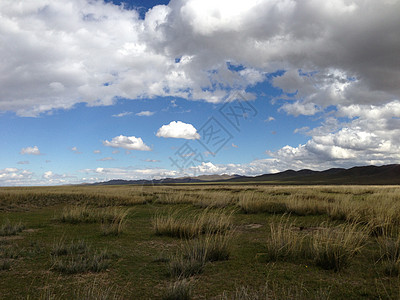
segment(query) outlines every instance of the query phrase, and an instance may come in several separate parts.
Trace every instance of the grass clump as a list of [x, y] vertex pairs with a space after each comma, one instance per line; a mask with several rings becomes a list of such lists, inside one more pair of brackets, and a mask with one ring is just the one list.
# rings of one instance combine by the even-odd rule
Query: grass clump
[[331, 228], [326, 228], [315, 233], [312, 239], [311, 250], [311, 254], [316, 264], [324, 269], [333, 270], [337, 272], [348, 266], [352, 258], [358, 253], [359, 253], [364, 244], [366, 237], [365, 232], [358, 229], [358, 224], [353, 223]]
[[181, 246], [180, 253], [171, 259], [169, 263], [169, 274], [173, 277], [180, 277], [185, 278], [202, 273], [203, 269], [207, 262], [227, 260], [230, 254], [230, 242], [232, 238], [232, 233], [225, 232], [220, 234], [210, 234], [210, 233], [192, 240], [188, 240]]
[[199, 214], [187, 214], [181, 210], [177, 210], [166, 215], [156, 214], [152, 221], [153, 227], [156, 235], [164, 235], [183, 238], [193, 238], [205, 233], [210, 233], [225, 232], [232, 226], [231, 215], [222, 210], [210, 212], [208, 209]]
[[269, 233], [267, 238], [266, 247], [266, 256], [267, 260], [275, 261], [280, 260], [295, 259], [302, 256], [305, 256], [305, 251], [303, 243], [304, 237], [297, 232], [293, 230], [294, 226], [289, 217], [285, 215], [280, 218], [279, 222], [272, 222], [269, 227]]
[[73, 241], [72, 241], [68, 244], [66, 244], [64, 239], [63, 238], [58, 241], [55, 242], [52, 247], [51, 255], [55, 256], [59, 256], [71, 254], [82, 254], [89, 251], [89, 247], [85, 240]]
[[178, 280], [170, 284], [168, 288], [164, 294], [162, 298], [164, 300], [187, 300], [191, 299], [191, 286], [190, 282], [186, 279], [178, 279]]
[[228, 192], [219, 191], [219, 192], [208, 193], [204, 192], [199, 194], [197, 198], [193, 203], [194, 206], [204, 208], [219, 208], [219, 209], [227, 207], [231, 205], [234, 205], [237, 201], [237, 197], [233, 196], [232, 193]]
[[81, 206], [78, 205], [74, 206], [70, 206], [64, 207], [64, 208], [60, 217], [59, 220], [64, 223], [76, 224], [81, 223], [94, 223], [99, 220], [98, 219], [98, 215], [96, 212], [96, 210], [87, 206]]
[[91, 252], [91, 247], [83, 240], [76, 242], [73, 241], [66, 245], [62, 239], [61, 241], [54, 244], [51, 254], [52, 256], [52, 270], [67, 274], [71, 274], [91, 272], [100, 272], [106, 269], [109, 265], [109, 256], [106, 250]]
[[242, 193], [239, 197], [239, 201], [237, 204], [241, 211], [247, 214], [264, 213], [271, 213], [275, 214], [284, 213], [287, 211], [287, 207], [285, 203], [274, 198], [270, 196], [265, 197], [261, 197], [260, 195], [253, 192]]
[[387, 237], [379, 237], [377, 240], [379, 247], [380, 252], [380, 256], [379, 260], [383, 262], [384, 270], [385, 274], [391, 276], [398, 276], [400, 272], [400, 236], [395, 238]]
[[118, 224], [118, 226], [123, 223], [126, 218], [128, 214], [130, 209], [124, 209], [113, 207], [100, 208], [96, 208], [90, 207], [86, 205], [76, 205], [74, 206], [68, 206], [64, 208], [60, 217], [59, 216], [59, 220], [64, 223], [76, 224], [83, 223], [101, 223]]
[[10, 270], [11, 266], [11, 261], [8, 259], [4, 259], [0, 260], [0, 271], [6, 270]]
[[159, 204], [186, 204], [192, 204], [194, 200], [190, 198], [187, 194], [187, 193], [180, 191], [168, 191], [158, 194], [158, 198], [155, 202]]
[[230, 244], [233, 234], [230, 232], [226, 232], [221, 234], [207, 234], [191, 241], [187, 242], [186, 246], [183, 252], [185, 257], [204, 257], [205, 261], [218, 261], [227, 260], [230, 255]]
[[129, 212], [129, 210], [115, 210], [114, 213], [111, 218], [107, 220], [103, 220], [101, 224], [101, 231], [103, 235], [112, 235], [117, 236], [121, 234], [125, 229], [127, 221], [127, 216]]
[[229, 292], [225, 291], [218, 299], [223, 300], [260, 300], [283, 299], [322, 299], [326, 300], [330, 299], [330, 289], [325, 290], [321, 289], [315, 292], [311, 292], [303, 287], [302, 283], [298, 284], [299, 285], [292, 284], [288, 286], [283, 285], [275, 281], [267, 282], [265, 285], [258, 288], [243, 286], [238, 287], [234, 292]]
[[206, 263], [206, 258], [202, 252], [194, 252], [189, 256], [185, 256], [181, 254], [177, 254], [175, 257], [170, 260], [168, 270], [170, 276], [178, 278], [186, 278], [202, 273]]
[[22, 231], [25, 227], [21, 223], [21, 222], [16, 223], [12, 223], [8, 220], [6, 220], [4, 224], [1, 225], [0, 230], [0, 236], [9, 236], [16, 235]]
[[71, 274], [92, 272], [96, 273], [105, 270], [109, 265], [108, 257], [106, 253], [101, 252], [92, 254], [87, 253], [86, 255], [78, 256], [71, 256], [66, 259], [62, 259], [56, 256], [53, 260], [53, 264], [52, 269], [61, 273], [67, 274]]

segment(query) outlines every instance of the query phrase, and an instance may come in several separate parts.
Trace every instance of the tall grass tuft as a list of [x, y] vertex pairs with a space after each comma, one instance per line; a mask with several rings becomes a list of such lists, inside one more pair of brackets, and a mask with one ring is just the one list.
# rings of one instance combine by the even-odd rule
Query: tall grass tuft
[[154, 230], [157, 235], [164, 235], [183, 238], [192, 238], [205, 233], [214, 233], [227, 231], [232, 225], [231, 217], [232, 213], [229, 214], [222, 210], [214, 211], [210, 212], [207, 208], [201, 214], [188, 214], [181, 210], [176, 210], [167, 214], [169, 215], [156, 214], [152, 221]]
[[74, 206], [65, 206], [59, 219], [61, 222], [74, 224], [83, 223], [119, 223], [120, 221], [125, 219], [130, 209], [125, 209], [113, 207], [99, 208], [95, 208], [84, 205], [80, 206], [78, 205]]
[[68, 274], [84, 273], [88, 272], [92, 272], [96, 273], [105, 270], [109, 266], [109, 262], [107, 259], [107, 254], [102, 252], [92, 253], [93, 254], [87, 253], [86, 255], [78, 256], [72, 256], [66, 259], [61, 259], [58, 257], [54, 257], [52, 269], [61, 273]]
[[168, 288], [162, 298], [164, 300], [187, 300], [191, 299], [191, 286], [190, 281], [184, 278], [185, 279], [179, 279], [176, 281], [170, 284]]
[[376, 239], [378, 243], [380, 252], [380, 256], [379, 260], [381, 260], [384, 266], [384, 270], [386, 275], [393, 276], [398, 276], [400, 272], [400, 235], [395, 238], [387, 237], [380, 237]]
[[263, 213], [267, 213], [278, 214], [287, 212], [287, 205], [282, 201], [270, 196], [262, 197], [258, 195], [253, 192], [249, 193], [248, 192], [240, 195], [238, 204], [237, 204], [241, 211], [247, 214]]
[[0, 271], [5, 270], [10, 270], [11, 266], [11, 261], [8, 259], [4, 259], [0, 260]]
[[231, 194], [233, 193], [229, 192], [223, 191], [220, 191], [216, 192], [204, 192], [197, 195], [198, 197], [193, 203], [194, 206], [204, 208], [223, 208], [236, 204], [237, 200], [237, 197]]
[[316, 264], [324, 269], [334, 270], [336, 273], [349, 265], [351, 260], [362, 248], [366, 239], [366, 231], [358, 228], [359, 227], [357, 223], [353, 223], [351, 224], [347, 224], [332, 228], [327, 228], [323, 230], [320, 230], [313, 235], [311, 249], [311, 253], [314, 258]]
[[111, 218], [104, 220], [103, 218], [101, 225], [101, 231], [103, 235], [112, 235], [117, 236], [121, 234], [125, 229], [127, 221], [127, 217], [129, 212], [129, 209], [124, 210], [120, 209], [120, 210], [115, 209], [113, 215], [112, 213], [112, 218]]
[[186, 242], [186, 244], [182, 252], [185, 258], [192, 257], [204, 257], [205, 261], [218, 261], [227, 260], [230, 255], [230, 243], [233, 236], [233, 232], [225, 232], [220, 234], [213, 234], [209, 233], [192, 240]]
[[266, 258], [271, 261], [293, 259], [306, 255], [303, 240], [304, 242], [304, 236], [302, 236], [297, 232], [293, 230], [294, 226], [290, 220], [290, 216], [284, 215], [279, 219], [279, 222], [272, 222], [269, 227], [269, 230], [266, 245]]
[[180, 277], [185, 278], [202, 273], [203, 269], [207, 262], [227, 260], [230, 255], [230, 241], [232, 240], [233, 232], [225, 232], [219, 234], [209, 233], [192, 240], [186, 240], [182, 245], [180, 250], [169, 262], [169, 274], [173, 277]]
[[25, 228], [24, 225], [21, 224], [21, 222], [16, 223], [12, 223], [8, 220], [6, 220], [5, 223], [0, 226], [0, 236], [9, 236], [16, 235], [20, 232]]
[[85, 240], [73, 241], [72, 241], [68, 244], [65, 243], [65, 240], [66, 239], [62, 238], [57, 241], [54, 242], [52, 247], [51, 254], [51, 255], [55, 256], [59, 256], [71, 254], [81, 254], [85, 253], [89, 251], [89, 247]]
[[67, 274], [71, 274], [91, 272], [100, 272], [106, 269], [109, 265], [109, 256], [107, 251], [92, 251], [90, 246], [83, 240], [76, 242], [73, 241], [67, 245], [62, 238], [60, 241], [54, 243], [51, 253], [52, 257], [52, 270]]
[[167, 205], [176, 204], [192, 204], [194, 200], [190, 198], [188, 194], [183, 191], [178, 191], [180, 192], [167, 190], [165, 192], [158, 194], [158, 198], [155, 202], [158, 204], [169, 204]]

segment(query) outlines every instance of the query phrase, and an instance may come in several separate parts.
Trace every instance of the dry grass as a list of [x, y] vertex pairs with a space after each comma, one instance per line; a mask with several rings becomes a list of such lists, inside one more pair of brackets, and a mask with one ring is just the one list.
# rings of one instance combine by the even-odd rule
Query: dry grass
[[174, 191], [166, 190], [165, 192], [159, 193], [157, 195], [157, 199], [154, 203], [161, 204], [165, 204], [169, 205], [174, 204], [192, 204], [193, 200], [186, 192], [182, 191]]
[[154, 216], [152, 222], [154, 230], [157, 235], [164, 235], [183, 238], [192, 238], [205, 233], [214, 232], [226, 232], [232, 225], [232, 213], [228, 213], [222, 210], [210, 211], [207, 209], [200, 213], [188, 213], [182, 210], [170, 211], [167, 216], [159, 213]]
[[215, 192], [205, 192], [197, 193], [197, 198], [193, 203], [194, 206], [204, 208], [225, 208], [229, 206], [234, 205], [236, 204], [238, 200], [237, 197], [230, 192], [222, 191], [217, 191]]
[[207, 262], [227, 260], [230, 255], [230, 244], [233, 234], [232, 232], [225, 232], [221, 233], [208, 233], [195, 239], [185, 240], [181, 246], [179, 252], [169, 260], [169, 273], [172, 277], [185, 278], [202, 273]]
[[350, 264], [352, 257], [359, 253], [365, 242], [367, 236], [365, 230], [361, 229], [358, 223], [354, 223], [352, 224], [347, 224], [331, 228], [327, 228], [316, 232], [312, 237], [311, 254], [316, 264], [324, 269], [330, 269], [335, 271], [339, 271], [346, 267]]
[[76, 243], [72, 242], [68, 245], [54, 245], [52, 253], [52, 265], [51, 270], [59, 272], [65, 274], [71, 274], [91, 272], [100, 272], [106, 269], [109, 265], [109, 256], [106, 250], [100, 251], [92, 251], [91, 247], [87, 245], [84, 241]]
[[179, 279], [171, 283], [162, 298], [164, 300], [187, 300], [191, 299], [191, 284], [188, 280], [184, 278], [185, 279]]
[[269, 227], [266, 244], [266, 258], [273, 261], [278, 260], [294, 260], [300, 257], [304, 257], [305, 249], [303, 244], [304, 236], [293, 230], [294, 226], [289, 217], [285, 215], [280, 218], [278, 222], [271, 222]]
[[21, 222], [16, 223], [12, 223], [8, 220], [6, 220], [0, 227], [0, 236], [9, 236], [16, 235], [22, 231], [25, 227], [24, 226]]
[[112, 207], [100, 208], [90, 207], [86, 205], [79, 206], [78, 205], [74, 206], [65, 206], [61, 214], [58, 218], [58, 220], [64, 223], [78, 224], [79, 223], [111, 223], [118, 224], [123, 223], [127, 216], [130, 210], [128, 207], [128, 209]]
[[103, 235], [112, 235], [117, 236], [121, 234], [125, 229], [127, 222], [127, 217], [129, 213], [130, 209], [114, 209], [112, 214], [109, 214], [108, 217], [112, 217], [113, 218], [103, 219], [101, 225], [101, 231]]
[[400, 235], [394, 238], [386, 236], [381, 236], [377, 238], [378, 246], [379, 244], [380, 256], [378, 261], [381, 261], [384, 267], [384, 271], [386, 275], [393, 276], [398, 276], [400, 272]]

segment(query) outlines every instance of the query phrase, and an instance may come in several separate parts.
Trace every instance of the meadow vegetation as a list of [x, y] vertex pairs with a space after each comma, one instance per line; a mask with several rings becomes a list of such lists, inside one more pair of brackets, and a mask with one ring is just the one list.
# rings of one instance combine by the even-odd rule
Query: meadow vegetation
[[398, 299], [400, 295], [400, 186], [293, 186], [197, 184], [164, 186], [74, 186], [50, 187], [0, 188], [0, 295], [6, 299], [122, 299], [358, 299]]

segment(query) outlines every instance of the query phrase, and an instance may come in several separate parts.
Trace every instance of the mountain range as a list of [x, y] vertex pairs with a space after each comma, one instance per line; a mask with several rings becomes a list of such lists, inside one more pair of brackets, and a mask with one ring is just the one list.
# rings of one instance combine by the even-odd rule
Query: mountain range
[[154, 180], [127, 180], [119, 179], [95, 183], [92, 185], [113, 185], [136, 184], [174, 184], [195, 183], [199, 184], [212, 183], [224, 183], [228, 184], [243, 183], [268, 184], [283, 184], [290, 185], [303, 184], [301, 185], [315, 184], [340, 185], [338, 184], [358, 185], [395, 185], [400, 184], [400, 164], [390, 164], [392, 165], [374, 166], [358, 166], [347, 169], [343, 168], [333, 168], [322, 171], [317, 171], [306, 169], [297, 171], [293, 170], [288, 170], [281, 172], [256, 176], [224, 175], [204, 175], [193, 177], [169, 178]]

